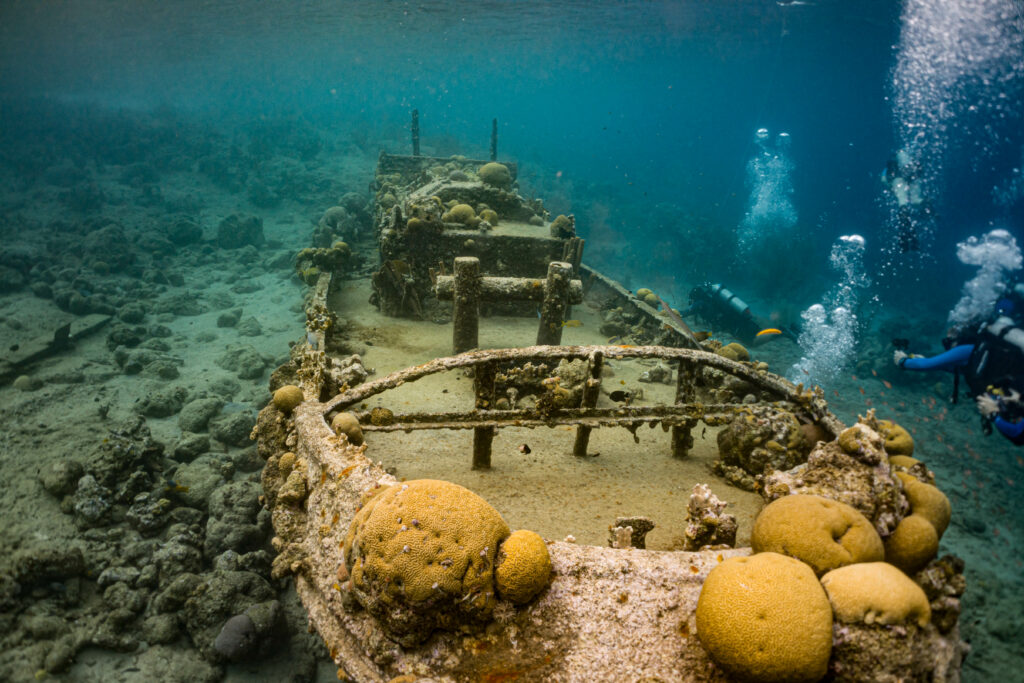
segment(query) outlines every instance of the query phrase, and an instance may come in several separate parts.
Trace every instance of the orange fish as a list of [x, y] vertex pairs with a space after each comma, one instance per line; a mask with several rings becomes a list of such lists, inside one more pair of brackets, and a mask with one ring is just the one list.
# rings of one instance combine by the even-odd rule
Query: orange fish
[[885, 380], [883, 380], [883, 385], [888, 389], [892, 389], [892, 385], [889, 381]]
[[863, 395], [866, 393], [863, 387], [858, 387], [859, 392]]
[[759, 338], [760, 337], [768, 335], [775, 335], [782, 334], [781, 330], [774, 328], [767, 328], [758, 332], [755, 336]]
[[877, 377], [878, 375], [877, 371], [873, 369], [871, 371], [872, 376]]

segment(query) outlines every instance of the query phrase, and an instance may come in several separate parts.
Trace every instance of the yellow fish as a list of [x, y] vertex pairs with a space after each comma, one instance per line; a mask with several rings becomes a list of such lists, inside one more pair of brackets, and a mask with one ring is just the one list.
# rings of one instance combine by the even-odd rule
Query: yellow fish
[[583, 323], [578, 319], [569, 320], [563, 321], [562, 326], [563, 327], [575, 328], [582, 327]]
[[767, 328], [760, 331], [756, 334], [756, 337], [761, 337], [767, 335], [771, 335], [782, 334], [781, 330], [774, 328]]

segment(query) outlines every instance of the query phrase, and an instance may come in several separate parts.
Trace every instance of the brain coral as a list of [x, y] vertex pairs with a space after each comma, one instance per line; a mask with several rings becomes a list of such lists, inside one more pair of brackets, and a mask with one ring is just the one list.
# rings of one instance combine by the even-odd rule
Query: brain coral
[[466, 225], [475, 225], [478, 220], [474, 209], [469, 204], [456, 204], [447, 212], [442, 216], [442, 220], [449, 222], [460, 223]]
[[809, 567], [801, 562], [777, 553], [763, 553], [752, 556], [729, 558], [713, 569], [703, 585], [696, 609], [697, 635], [714, 661], [731, 676], [743, 681], [816, 681], [825, 675], [832, 645], [832, 611], [823, 588]]
[[749, 351], [739, 343], [733, 342], [721, 347], [717, 352], [720, 355], [735, 361], [750, 361], [750, 356]]
[[895, 455], [910, 456], [914, 453], [914, 442], [912, 437], [906, 429], [890, 420], [879, 420], [879, 430], [885, 441], [884, 447], [886, 452], [891, 456]]
[[928, 600], [922, 588], [897, 568], [885, 562], [871, 562], [842, 567], [826, 574], [821, 580], [833, 609], [836, 618], [843, 622], [855, 622], [888, 624], [900, 624], [912, 621], [923, 627], [930, 621], [931, 612]]
[[885, 552], [881, 539], [871, 523], [853, 507], [824, 497], [811, 495], [790, 495], [777, 499], [764, 508], [755, 521], [751, 539], [754, 552], [770, 551], [792, 556], [807, 563], [819, 575], [838, 567], [859, 562], [882, 561]]
[[914, 477], [901, 472], [896, 474], [903, 482], [904, 493], [910, 504], [912, 514], [917, 514], [922, 516], [932, 523], [939, 538], [943, 535], [951, 519], [951, 505], [949, 500], [943, 492], [935, 486], [922, 482]]
[[892, 455], [888, 457], [889, 464], [895, 467], [900, 467], [908, 469], [921, 462], [921, 461], [910, 456], [900, 455]]
[[532, 531], [524, 530], [516, 530], [501, 544], [495, 575], [499, 596], [516, 604], [525, 604], [534, 598], [550, 581], [552, 566], [547, 547], [542, 537]]
[[512, 183], [512, 179], [510, 171], [507, 166], [496, 162], [490, 162], [478, 168], [478, 175], [483, 183], [500, 188], [506, 188], [510, 187]]
[[356, 514], [345, 538], [344, 555], [355, 597], [402, 644], [415, 644], [426, 638], [434, 628], [451, 628], [463, 622], [489, 619], [497, 599], [495, 595], [494, 567], [499, 545], [511, 532], [496, 510], [476, 494], [453, 483], [435, 480], [414, 480], [392, 486], [374, 497]]
[[289, 413], [296, 407], [303, 402], [304, 398], [302, 390], [298, 386], [292, 385], [287, 385], [281, 387], [274, 392], [273, 397], [273, 402], [275, 407], [282, 412]]
[[332, 430], [338, 434], [345, 434], [348, 440], [352, 445], [359, 446], [364, 442], [363, 432], [357, 418], [349, 412], [343, 412], [338, 414], [332, 419], [331, 426]]
[[902, 519], [885, 543], [885, 560], [910, 575], [921, 569], [937, 555], [939, 539], [937, 531], [930, 521], [921, 514], [912, 514]]

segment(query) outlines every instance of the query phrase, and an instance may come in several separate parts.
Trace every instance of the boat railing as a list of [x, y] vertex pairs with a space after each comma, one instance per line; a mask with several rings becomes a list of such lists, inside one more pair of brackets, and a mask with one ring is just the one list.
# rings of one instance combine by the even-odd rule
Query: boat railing
[[[690, 432], [699, 420], [709, 425], [723, 424], [750, 405], [745, 403], [701, 403], [696, 396], [698, 371], [711, 367], [750, 384], [781, 401], [789, 401], [834, 436], [844, 427], [828, 409], [820, 389], [805, 389], [773, 374], [711, 352], [660, 346], [618, 346], [539, 346], [471, 351], [433, 360], [345, 390], [323, 404], [323, 417], [342, 411], [352, 412], [366, 432], [387, 432], [429, 429], [474, 429], [472, 468], [489, 469], [491, 460], [491, 445], [497, 428], [576, 426], [573, 455], [585, 458], [591, 431], [598, 426], [622, 426], [634, 433], [641, 425], [660, 426], [670, 432], [673, 457], [686, 457], [694, 441]], [[533, 408], [496, 409], [496, 376], [510, 365], [540, 362], [572, 361], [581, 359], [587, 362], [586, 378], [577, 405], [568, 406], [555, 399], [558, 377], [547, 379], [548, 396], [542, 396]], [[677, 375], [674, 404], [641, 406], [626, 403], [612, 407], [597, 407], [603, 365], [605, 360], [656, 359], [676, 364]], [[461, 411], [395, 413], [389, 410], [358, 408], [368, 399], [429, 375], [470, 368], [474, 371], [474, 405], [471, 410]]]

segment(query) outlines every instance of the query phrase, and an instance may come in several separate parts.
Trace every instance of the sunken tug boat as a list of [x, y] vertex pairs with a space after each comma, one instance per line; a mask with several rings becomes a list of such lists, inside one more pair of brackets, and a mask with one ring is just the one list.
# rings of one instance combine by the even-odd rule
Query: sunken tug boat
[[[359, 273], [350, 230], [329, 209], [296, 267], [308, 286], [304, 337], [272, 379], [273, 401], [261, 412], [254, 434], [265, 462], [262, 503], [272, 511], [275, 577], [289, 577], [345, 681], [958, 681], [967, 646], [958, 637], [963, 561], [936, 554], [951, 513], [948, 502], [900, 426], [869, 414], [847, 427], [830, 412], [821, 389], [802, 387], [769, 372], [742, 345], [698, 338], [650, 291], [632, 292], [584, 264], [572, 217], [550, 217], [540, 202], [517, 193], [515, 163], [381, 153], [373, 209], [379, 265]], [[628, 483], [634, 500], [574, 519], [571, 528], [510, 528], [503, 507], [527, 501], [517, 520], [564, 520], [578, 501], [601, 498], [596, 463], [610, 463], [616, 447], [637, 479]], [[626, 508], [675, 485], [684, 495], [644, 516]], [[711, 487], [755, 503], [749, 521], [730, 513]], [[592, 437], [624, 436], [596, 459]], [[656, 525], [670, 531], [656, 550], [647, 536]], [[454, 457], [438, 475], [406, 478]], [[505, 456], [509, 439], [531, 439]]]

